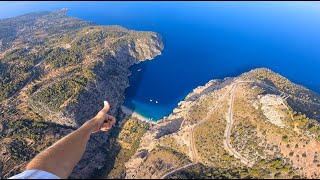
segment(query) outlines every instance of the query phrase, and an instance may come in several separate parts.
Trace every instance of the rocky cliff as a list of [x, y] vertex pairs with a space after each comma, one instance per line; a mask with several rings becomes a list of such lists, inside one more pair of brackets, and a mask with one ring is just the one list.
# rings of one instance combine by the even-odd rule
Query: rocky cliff
[[[7, 177], [23, 169], [27, 161], [31, 159], [35, 154], [83, 123], [97, 113], [102, 107], [103, 100], [107, 99], [110, 103], [112, 108], [110, 113], [116, 117], [124, 99], [124, 91], [129, 85], [128, 78], [130, 74], [129, 67], [134, 64], [146, 60], [150, 60], [159, 55], [164, 47], [160, 35], [156, 33], [129, 30], [119, 26], [98, 26], [66, 15], [66, 9], [60, 11], [32, 13], [17, 17], [0, 20], [0, 40], [1, 44], [0, 55], [0, 107], [1, 137], [0, 141], [2, 149], [0, 163], [1, 177]], [[90, 141], [83, 159], [72, 174], [73, 178], [92, 177], [93, 172], [105, 165], [105, 146], [108, 135], [100, 133], [95, 135]]]
[[[44, 67], [46, 76], [42, 77], [45, 81], [54, 82], [49, 85], [46, 83], [44, 88], [38, 90], [32, 94], [28, 105], [36, 112], [56, 123], [71, 126], [81, 125], [84, 121], [91, 117], [97, 112], [100, 107], [101, 99], [108, 99], [112, 107], [111, 111], [113, 115], [117, 115], [117, 113], [124, 100], [124, 90], [129, 86], [128, 77], [130, 74], [129, 67], [135, 63], [148, 59], [153, 59], [155, 56], [160, 55], [163, 48], [161, 38], [157, 33], [140, 32], [130, 31], [121, 27], [115, 26], [111, 27], [88, 27], [80, 32], [78, 32], [78, 36], [93, 36], [98, 35], [99, 41], [93, 45], [85, 41], [86, 47], [82, 62], [67, 70], [63, 67], [58, 75], [53, 74], [60, 70], [46, 68], [46, 65], [51, 62], [45, 62], [40, 66]], [[83, 73], [90, 73], [90, 78], [84, 77], [86, 83], [75, 92], [70, 93], [70, 97], [62, 97], [62, 100], [52, 105], [47, 103], [54, 102], [57, 97], [54, 94], [60, 95], [56, 87], [60, 85], [63, 86], [74, 80], [72, 76], [78, 76], [82, 79]], [[66, 42], [71, 48], [76, 47], [83, 40], [77, 36], [70, 39], [77, 39], [70, 42]], [[47, 100], [43, 103], [41, 96], [48, 94], [47, 91], [51, 91]], [[53, 107], [57, 109], [48, 113]], [[36, 86], [42, 82], [32, 84]], [[70, 91], [75, 87], [71, 85]], [[101, 32], [103, 37], [99, 37]]]

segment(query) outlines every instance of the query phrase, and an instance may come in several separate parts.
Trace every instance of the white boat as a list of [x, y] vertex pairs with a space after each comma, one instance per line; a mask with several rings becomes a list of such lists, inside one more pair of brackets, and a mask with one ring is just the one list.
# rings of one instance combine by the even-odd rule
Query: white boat
[[142, 70], [140, 69], [137, 71], [140, 72]]
[[154, 100], [150, 99], [150, 103], [151, 102]]
[[155, 102], [158, 103], [158, 101]]

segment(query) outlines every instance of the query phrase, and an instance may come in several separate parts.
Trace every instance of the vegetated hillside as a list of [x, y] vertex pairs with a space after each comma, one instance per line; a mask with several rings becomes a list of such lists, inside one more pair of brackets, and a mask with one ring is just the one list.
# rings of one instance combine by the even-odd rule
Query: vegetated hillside
[[[8, 177], [22, 170], [25, 165], [35, 154], [44, 149], [61, 137], [81, 125], [101, 109], [103, 100], [107, 99], [111, 105], [111, 114], [117, 116], [124, 99], [124, 90], [129, 86], [128, 78], [130, 74], [129, 67], [133, 64], [145, 60], [150, 60], [161, 53], [163, 45], [160, 35], [153, 32], [132, 31], [119, 26], [98, 26], [66, 15], [67, 9], [59, 11], [32, 13], [17, 17], [0, 20], [0, 142], [1, 146], [0, 155], [0, 178]], [[106, 153], [104, 146], [107, 142], [106, 133], [98, 133], [90, 140], [87, 151], [79, 166], [75, 170], [72, 177], [77, 178], [91, 177], [93, 172], [104, 166]]]
[[262, 67], [243, 74], [235, 78], [228, 78], [221, 80], [212, 80], [205, 85], [197, 88], [184, 99], [172, 113], [150, 129], [142, 138], [140, 145], [137, 151], [126, 164], [126, 178], [297, 178], [319, 178], [320, 158], [320, 126], [318, 122], [320, 118], [320, 96], [304, 87], [293, 83], [280, 75]]

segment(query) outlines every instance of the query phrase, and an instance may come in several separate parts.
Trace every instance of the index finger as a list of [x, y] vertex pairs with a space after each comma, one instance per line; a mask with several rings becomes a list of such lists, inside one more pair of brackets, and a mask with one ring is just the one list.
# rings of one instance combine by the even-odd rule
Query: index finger
[[108, 115], [108, 119], [107, 120], [109, 124], [110, 122], [110, 125], [114, 125], [116, 122], [116, 121], [115, 117], [114, 117], [110, 115]]

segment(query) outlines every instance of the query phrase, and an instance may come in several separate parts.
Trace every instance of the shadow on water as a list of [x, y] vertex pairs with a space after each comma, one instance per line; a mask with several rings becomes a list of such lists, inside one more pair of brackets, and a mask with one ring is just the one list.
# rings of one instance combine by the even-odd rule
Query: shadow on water
[[130, 109], [134, 112], [136, 108], [136, 105], [131, 101], [136, 97], [140, 87], [141, 82], [148, 67], [147, 65], [148, 61], [145, 61], [138, 64], [136, 64], [130, 67], [130, 71], [132, 72], [131, 76], [129, 76], [129, 82], [130, 86], [125, 90], [125, 101], [124, 105]]

